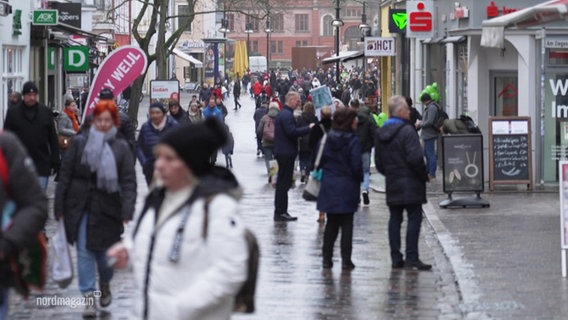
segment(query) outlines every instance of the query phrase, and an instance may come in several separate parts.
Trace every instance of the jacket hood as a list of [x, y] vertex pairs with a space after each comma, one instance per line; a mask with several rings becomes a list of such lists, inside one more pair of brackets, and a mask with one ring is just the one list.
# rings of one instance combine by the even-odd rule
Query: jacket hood
[[269, 107], [267, 115], [271, 117], [271, 118], [275, 118], [280, 110], [276, 108], [270, 108]]
[[351, 131], [347, 132], [343, 131], [337, 131], [332, 129], [328, 134], [328, 137], [325, 143], [332, 152], [338, 152], [344, 148], [349, 145], [350, 142], [357, 133]]
[[237, 200], [242, 199], [243, 191], [233, 173], [229, 170], [223, 167], [218, 166], [214, 166], [209, 174], [200, 177], [199, 182], [194, 192], [196, 192], [196, 196], [200, 198], [220, 193], [225, 193]]
[[403, 120], [395, 117], [390, 117], [384, 124], [377, 132], [377, 140], [384, 142], [388, 142], [393, 139], [396, 135], [407, 123]]

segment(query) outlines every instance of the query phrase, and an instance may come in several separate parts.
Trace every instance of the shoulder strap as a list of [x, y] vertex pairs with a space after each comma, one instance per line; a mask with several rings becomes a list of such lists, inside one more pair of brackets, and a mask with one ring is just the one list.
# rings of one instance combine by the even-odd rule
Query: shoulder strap
[[209, 217], [208, 219], [209, 213], [209, 206], [213, 198], [213, 195], [210, 195], [205, 198], [204, 203], [204, 214], [202, 230], [202, 237], [205, 241], [206, 240], [208, 235], [208, 223]]
[[3, 152], [2, 148], [0, 148], [0, 179], [1, 179], [4, 186], [9, 197], [11, 197], [11, 192], [9, 186], [9, 175], [7, 163]]
[[321, 159], [326, 141], [327, 137], [327, 134], [324, 129], [324, 134], [322, 138], [314, 164], [315, 168], [318, 169], [320, 164]]

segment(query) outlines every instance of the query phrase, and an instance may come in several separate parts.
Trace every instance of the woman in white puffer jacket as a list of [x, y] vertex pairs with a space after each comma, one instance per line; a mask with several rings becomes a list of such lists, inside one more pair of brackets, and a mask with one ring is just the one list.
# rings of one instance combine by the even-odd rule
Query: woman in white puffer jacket
[[[213, 320], [230, 319], [236, 295], [241, 288], [247, 276], [248, 249], [244, 236], [244, 226], [237, 214], [237, 201], [240, 196], [240, 188], [234, 176], [224, 168], [211, 166], [208, 161], [210, 154], [224, 143], [226, 135], [216, 120], [208, 119], [204, 123], [181, 126], [164, 136], [156, 148], [156, 172], [164, 187], [155, 188], [148, 196], [144, 208], [136, 219], [129, 235], [120, 243], [109, 250], [108, 255], [116, 260], [115, 268], [125, 267], [129, 261], [133, 267], [137, 294], [132, 319], [178, 319]], [[207, 221], [204, 225], [206, 201], [208, 206]], [[205, 224], [207, 235], [203, 235]]]

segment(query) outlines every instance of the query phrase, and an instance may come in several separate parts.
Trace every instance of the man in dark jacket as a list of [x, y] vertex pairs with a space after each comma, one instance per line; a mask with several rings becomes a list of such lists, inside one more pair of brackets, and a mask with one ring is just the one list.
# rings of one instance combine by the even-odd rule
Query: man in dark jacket
[[275, 121], [274, 154], [278, 164], [278, 175], [275, 194], [275, 202], [274, 221], [294, 221], [298, 218], [290, 216], [288, 212], [288, 191], [292, 184], [295, 159], [298, 153], [298, 138], [308, 133], [313, 124], [303, 127], [296, 127], [293, 111], [300, 105], [300, 95], [296, 92], [289, 92], [286, 96], [286, 102], [284, 107], [278, 114]]
[[18, 140], [16, 136], [9, 132], [0, 133], [0, 147], [4, 160], [0, 166], [7, 177], [0, 177], [0, 208], [6, 208], [9, 199], [15, 203], [15, 210], [12, 216], [12, 226], [4, 232], [0, 227], [0, 319], [6, 319], [8, 301], [8, 288], [12, 287], [14, 278], [8, 259], [17, 255], [20, 250], [27, 247], [42, 229], [47, 218], [47, 199], [45, 193], [41, 190], [32, 160], [28, 156], [24, 147]]
[[370, 202], [369, 197], [370, 173], [370, 165], [371, 151], [374, 146], [374, 140], [377, 127], [370, 110], [368, 106], [364, 105], [360, 107], [359, 100], [355, 99], [350, 102], [350, 106], [357, 111], [358, 119], [357, 134], [361, 143], [363, 174], [364, 172], [364, 179], [361, 185], [361, 193], [364, 205], [369, 205]]
[[418, 125], [416, 127], [422, 130], [421, 133], [421, 137], [424, 142], [424, 157], [426, 158], [428, 175], [429, 175], [429, 179], [435, 179], [437, 166], [436, 143], [438, 137], [440, 133], [438, 128], [435, 127], [435, 123], [439, 116], [439, 106], [434, 102], [429, 94], [426, 93], [421, 96], [421, 101], [426, 107], [423, 117], [423, 121]]
[[[376, 133], [376, 150], [375, 161], [378, 171], [386, 176], [386, 201], [390, 211], [389, 230], [389, 242], [393, 269], [406, 268], [425, 270], [430, 270], [432, 266], [419, 261], [418, 243], [422, 218], [422, 204], [426, 202], [426, 188], [425, 184], [428, 179], [419, 138], [415, 130], [408, 122], [410, 118], [410, 111], [404, 97], [396, 95], [390, 98], [388, 106], [391, 117]], [[400, 252], [401, 242], [400, 231], [404, 209], [408, 215], [408, 222], [406, 238], [406, 262]]]
[[235, 106], [233, 110], [237, 110], [239, 107], [239, 109], [242, 107], [239, 101], [241, 93], [241, 82], [239, 77], [237, 76], [234, 81], [233, 92], [234, 98], [234, 102]]
[[38, 88], [32, 81], [24, 83], [22, 92], [23, 100], [22, 105], [8, 109], [4, 125], [4, 130], [12, 131], [20, 140], [27, 150], [33, 161], [37, 171], [41, 187], [46, 191], [50, 174], [55, 173], [59, 170], [60, 162], [59, 146], [52, 113], [47, 107], [38, 103]]

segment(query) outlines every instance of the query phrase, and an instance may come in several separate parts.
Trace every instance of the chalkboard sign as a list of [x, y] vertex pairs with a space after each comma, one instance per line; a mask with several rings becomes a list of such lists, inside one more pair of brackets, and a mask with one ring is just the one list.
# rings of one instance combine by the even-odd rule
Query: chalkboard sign
[[460, 192], [483, 192], [484, 188], [483, 147], [483, 140], [482, 135], [477, 134], [469, 135], [446, 135], [442, 137], [443, 165], [443, 188], [445, 193]]
[[495, 184], [527, 184], [529, 190], [532, 185], [531, 162], [530, 121], [530, 117], [493, 117], [489, 119], [489, 131], [490, 183], [490, 190], [493, 190]]

